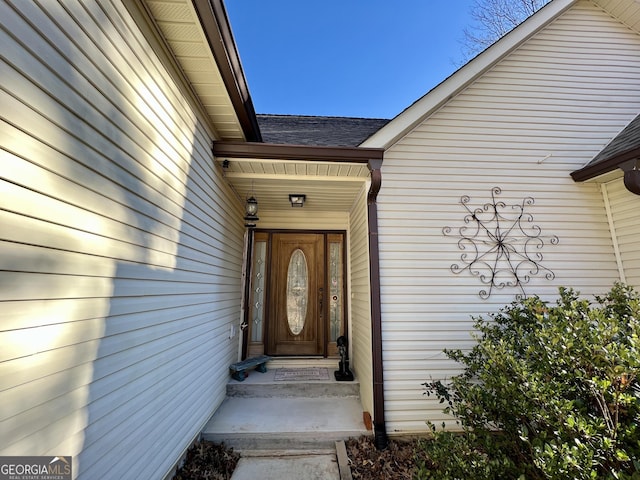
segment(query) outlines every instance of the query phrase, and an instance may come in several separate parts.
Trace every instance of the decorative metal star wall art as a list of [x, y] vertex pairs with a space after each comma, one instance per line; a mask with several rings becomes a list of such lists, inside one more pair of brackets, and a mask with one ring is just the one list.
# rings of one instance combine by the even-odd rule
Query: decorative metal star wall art
[[465, 225], [457, 228], [443, 227], [443, 235], [458, 238], [458, 248], [463, 251], [460, 258], [461, 262], [452, 264], [450, 270], [455, 274], [467, 272], [476, 277], [487, 287], [480, 290], [478, 295], [483, 299], [488, 299], [495, 289], [518, 288], [517, 298], [526, 297], [524, 286], [535, 276], [541, 274], [548, 280], [554, 280], [555, 274], [542, 264], [543, 256], [541, 251], [547, 242], [552, 245], [558, 244], [559, 240], [557, 236], [543, 237], [541, 228], [533, 223], [533, 216], [524, 210], [534, 204], [534, 199], [526, 196], [520, 204], [510, 205], [495, 199], [502, 191], [498, 186], [491, 189], [492, 200], [472, 210], [469, 205], [471, 199], [468, 195], [461, 196], [460, 203], [467, 212], [463, 220]]

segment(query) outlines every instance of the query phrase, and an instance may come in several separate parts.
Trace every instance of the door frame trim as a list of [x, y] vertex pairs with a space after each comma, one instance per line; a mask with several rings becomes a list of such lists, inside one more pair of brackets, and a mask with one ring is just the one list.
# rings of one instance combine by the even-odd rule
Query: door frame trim
[[[268, 233], [267, 252], [268, 262], [267, 273], [271, 275], [272, 235], [277, 234], [320, 234], [325, 237], [323, 242], [325, 271], [322, 279], [323, 290], [326, 290], [328, 282], [328, 273], [326, 268], [329, 242], [328, 237], [333, 234], [342, 235], [343, 292], [344, 302], [342, 307], [343, 311], [343, 333], [348, 336], [349, 322], [348, 271], [347, 230], [341, 229], [281, 229], [253, 228], [248, 230], [246, 250], [247, 254], [243, 284], [243, 307], [242, 324], [247, 326], [242, 331], [242, 360], [249, 356], [251, 300], [251, 285], [253, 273], [253, 257], [256, 233]], [[328, 358], [331, 354], [329, 347], [329, 316], [325, 307], [323, 318], [323, 350], [321, 354], [323, 358]], [[267, 347], [269, 334], [267, 316], [271, 309], [271, 305], [265, 305], [265, 321], [263, 327], [263, 346]], [[265, 298], [269, 296], [266, 292]]]

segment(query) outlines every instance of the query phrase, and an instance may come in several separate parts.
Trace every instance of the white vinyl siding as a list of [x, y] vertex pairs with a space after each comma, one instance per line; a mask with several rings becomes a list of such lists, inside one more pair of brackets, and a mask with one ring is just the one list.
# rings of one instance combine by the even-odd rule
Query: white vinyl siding
[[230, 324], [239, 322], [243, 231], [241, 207], [214, 166], [211, 151], [212, 132], [164, 65], [118, 0], [81, 2], [0, 2], [0, 39], [2, 46], [0, 101], [0, 346], [0, 455], [74, 455], [74, 476], [85, 478], [162, 478], [224, 398], [228, 372], [225, 366], [237, 359], [237, 338], [229, 339]]
[[356, 376], [360, 384], [360, 393], [363, 409], [373, 415], [373, 384], [372, 361], [370, 290], [369, 247], [367, 205], [367, 190], [363, 187], [361, 194], [351, 213], [350, 220], [349, 243], [349, 253], [348, 257], [351, 283], [350, 295], [351, 331], [350, 339], [352, 351], [351, 363]]
[[607, 291], [619, 276], [603, 201], [598, 184], [575, 184], [568, 174], [584, 165], [640, 111], [640, 37], [590, 3], [583, 0], [502, 60], [385, 152], [379, 202], [386, 421], [389, 434], [426, 431], [425, 419], [440, 423], [444, 418], [441, 404], [424, 396], [421, 383], [433, 379], [447, 379], [460, 368], [442, 354], [442, 348], [466, 348], [471, 346], [472, 315], [485, 315], [511, 302], [518, 291], [511, 289], [496, 290], [487, 301], [479, 298], [478, 292], [485, 286], [467, 272], [455, 276], [449, 267], [462, 261], [456, 238], [443, 236], [443, 227], [460, 228], [467, 213], [459, 199], [468, 194], [472, 209], [491, 201], [490, 188], [499, 186], [503, 193], [496, 198], [508, 205], [519, 204], [527, 197], [534, 198], [534, 204], [525, 208], [544, 236], [557, 235], [560, 244], [544, 246], [542, 264], [554, 271], [555, 280], [549, 282], [541, 275], [532, 277], [524, 292], [554, 299], [559, 286], [574, 287], [586, 296]]
[[610, 205], [613, 227], [612, 235], [617, 243], [625, 282], [639, 290], [640, 288], [640, 197], [628, 191], [624, 186], [622, 179], [605, 184], [606, 194]]
[[[348, 226], [348, 212], [326, 212], [320, 211], [314, 212], [310, 212], [304, 208], [296, 208], [292, 207], [288, 210], [278, 211], [257, 212], [260, 219], [257, 223], [257, 229], [276, 229], [299, 230], [346, 230]], [[283, 195], [289, 195], [285, 191]]]

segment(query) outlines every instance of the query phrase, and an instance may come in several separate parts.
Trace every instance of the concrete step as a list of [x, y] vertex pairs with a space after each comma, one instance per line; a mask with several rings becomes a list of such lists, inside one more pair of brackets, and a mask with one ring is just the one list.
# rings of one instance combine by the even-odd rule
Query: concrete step
[[333, 369], [328, 369], [329, 379], [302, 381], [275, 380], [277, 368], [272, 368], [269, 362], [267, 372], [263, 373], [251, 371], [245, 380], [239, 381], [231, 379], [227, 385], [227, 397], [250, 398], [262, 397], [266, 398], [279, 397], [301, 397], [308, 398], [331, 397], [359, 397], [360, 385], [356, 378], [353, 382], [337, 382], [333, 375]]
[[341, 472], [349, 469], [347, 464], [341, 465], [334, 448], [322, 453], [314, 451], [288, 451], [283, 453], [275, 451], [264, 452], [244, 451], [237, 466], [230, 480], [339, 480], [346, 477], [341, 477]]
[[362, 407], [358, 397], [323, 397], [315, 398], [293, 397], [227, 397], [203, 430], [203, 438], [215, 442], [223, 442], [237, 450], [300, 450], [332, 448], [336, 441], [369, 434], [364, 425], [362, 417]]

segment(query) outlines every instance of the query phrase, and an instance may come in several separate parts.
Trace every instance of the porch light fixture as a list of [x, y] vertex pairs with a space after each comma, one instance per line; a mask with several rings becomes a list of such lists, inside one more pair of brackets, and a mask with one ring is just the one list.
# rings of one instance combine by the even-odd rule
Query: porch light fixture
[[289, 194], [289, 200], [291, 204], [292, 207], [297, 207], [301, 208], [304, 204], [306, 199], [306, 195], [302, 194]]
[[246, 214], [244, 218], [245, 222], [245, 227], [250, 228], [256, 227], [256, 222], [260, 219], [257, 215], [258, 209], [258, 202], [252, 192], [247, 199], [245, 205], [245, 212]]

